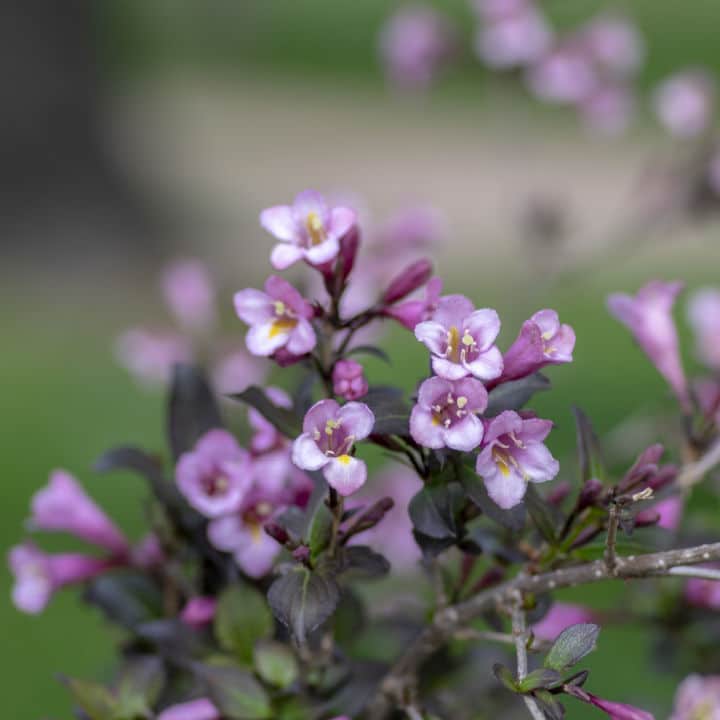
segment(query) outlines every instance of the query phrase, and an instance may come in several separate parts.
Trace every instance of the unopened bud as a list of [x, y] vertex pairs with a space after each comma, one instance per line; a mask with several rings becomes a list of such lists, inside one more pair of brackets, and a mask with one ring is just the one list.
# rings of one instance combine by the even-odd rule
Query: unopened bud
[[424, 258], [413, 263], [407, 267], [398, 275], [393, 279], [384, 294], [382, 300], [384, 304], [390, 305], [400, 300], [426, 284], [432, 275], [432, 262], [428, 259]]
[[282, 545], [286, 544], [290, 538], [285, 528], [278, 524], [271, 521], [264, 526], [265, 533]]
[[595, 504], [603, 490], [603, 485], [601, 481], [595, 478], [590, 478], [582, 487], [578, 500], [578, 510], [582, 510]]

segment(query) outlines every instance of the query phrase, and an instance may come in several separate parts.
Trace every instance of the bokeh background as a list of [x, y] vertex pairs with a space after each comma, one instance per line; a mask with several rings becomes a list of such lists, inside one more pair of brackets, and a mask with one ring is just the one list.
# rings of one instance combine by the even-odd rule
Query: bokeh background
[[[720, 227], [711, 214], [637, 236], [618, 234], [630, 209], [648, 195], [654, 159], [674, 151], [647, 111], [625, 136], [611, 139], [591, 135], [568, 112], [532, 102], [517, 81], [485, 72], [469, 53], [428, 93], [400, 95], [388, 87], [377, 59], [378, 32], [395, 5], [387, 0], [203, 0], [5, 1], [0, 25], [3, 101], [0, 116], [0, 325], [3, 329], [0, 374], [2, 384], [0, 546], [5, 549], [20, 539], [29, 497], [55, 466], [72, 470], [133, 538], [139, 536], [144, 522], [141, 481], [125, 476], [99, 477], [89, 469], [100, 452], [121, 442], [163, 448], [163, 394], [140, 387], [113, 359], [113, 340], [128, 324], [165, 324], [156, 275], [165, 260], [189, 254], [205, 259], [224, 288], [228, 329], [240, 339], [243, 329], [230, 312], [229, 291], [263, 281], [271, 242], [256, 222], [261, 208], [289, 200], [304, 187], [356, 194], [378, 219], [407, 203], [424, 203], [441, 211], [447, 229], [434, 255], [449, 290], [467, 292], [479, 305], [496, 307], [504, 320], [506, 343], [522, 320], [539, 307], [555, 307], [577, 330], [576, 362], [551, 374], [555, 389], [538, 400], [538, 409], [559, 425], [550, 444], [571, 478], [574, 466], [571, 404], [585, 407], [619, 458], [629, 459], [627, 418], [664, 414], [673, 407], [664, 386], [603, 306], [609, 290], [633, 291], [651, 277], [684, 279], [690, 287], [719, 283]], [[10, 576], [3, 567], [0, 606], [4, 718], [70, 718], [69, 699], [54, 678], [59, 674], [98, 678], [110, 671], [117, 635], [71, 591], [58, 596], [42, 617], [20, 616], [9, 603]], [[624, 5], [646, 36], [648, 55], [639, 83], [645, 91], [674, 69], [701, 64], [720, 73], [716, 31], [720, 16], [716, 0], [635, 0]], [[665, 718], [677, 679], [651, 665], [652, 643], [644, 627], [623, 625], [603, 632], [599, 650], [591, 659], [594, 692], [652, 708]], [[408, 382], [424, 373], [425, 353], [407, 332], [396, 331], [388, 339], [393, 367], [369, 363], [370, 380]], [[560, 211], [568, 231], [561, 249], [538, 249], [528, 229], [528, 211], [539, 203]], [[546, 0], [544, 6], [558, 27], [571, 27], [607, 4], [582, 0]], [[473, 20], [464, 0], [434, 3], [453, 17], [469, 42]], [[571, 597], [608, 608], [623, 588], [595, 587]], [[649, 439], [664, 439], [673, 450], [673, 422]], [[591, 718], [599, 714], [572, 704], [570, 718]], [[702, 497], [708, 512], [720, 511], [717, 499]], [[686, 360], [693, 365], [691, 342], [685, 332]]]

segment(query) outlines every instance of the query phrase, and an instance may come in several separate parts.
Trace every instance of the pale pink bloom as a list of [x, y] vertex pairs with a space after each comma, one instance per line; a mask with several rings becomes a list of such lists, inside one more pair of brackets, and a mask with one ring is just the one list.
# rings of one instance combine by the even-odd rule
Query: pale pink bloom
[[45, 608], [55, 591], [65, 586], [84, 582], [104, 572], [113, 566], [113, 562], [76, 553], [48, 554], [29, 543], [12, 547], [8, 557], [9, 567], [15, 578], [12, 594], [13, 603], [21, 611], [31, 614], [38, 614]]
[[482, 449], [477, 458], [475, 471], [482, 477], [489, 496], [501, 508], [508, 509], [520, 503], [525, 495], [528, 482], [539, 483], [551, 480], [556, 476], [560, 465], [543, 443], [553, 427], [552, 421], [531, 417], [524, 417], [513, 411], [505, 411], [488, 422], [483, 441]]
[[123, 534], [104, 512], [87, 494], [72, 475], [62, 470], [56, 470], [51, 473], [48, 485], [36, 492], [31, 501], [32, 512], [29, 521], [30, 529], [35, 530], [67, 532], [87, 542], [104, 548], [117, 555], [125, 555], [129, 549], [128, 542]]
[[576, 39], [557, 46], [528, 69], [527, 82], [533, 94], [542, 100], [559, 103], [576, 104], [589, 97], [598, 84], [598, 71], [593, 60], [584, 44]]
[[365, 483], [367, 476], [367, 465], [352, 455], [354, 445], [357, 441], [365, 439], [371, 432], [375, 420], [374, 415], [367, 405], [357, 402], [349, 402], [341, 407], [332, 399], [318, 401], [308, 410], [303, 421], [303, 433], [293, 442], [292, 459], [295, 465], [303, 470], [314, 471], [322, 469], [326, 482], [341, 495], [346, 496], [355, 492]]
[[180, 614], [180, 619], [187, 625], [194, 628], [199, 629], [211, 623], [214, 619], [217, 606], [217, 601], [214, 597], [206, 596], [197, 596], [189, 599], [183, 608]]
[[420, 4], [402, 6], [384, 25], [381, 32], [379, 46], [381, 58], [388, 78], [399, 87], [406, 89], [425, 89], [432, 83], [441, 68], [451, 55], [454, 42], [453, 32], [446, 18], [428, 6]]
[[193, 352], [189, 340], [181, 335], [170, 332], [157, 332], [139, 328], [135, 328], [125, 332], [117, 339], [115, 349], [117, 360], [124, 367], [139, 381], [145, 384], [167, 384], [170, 379], [173, 365], [192, 362]]
[[712, 675], [702, 676], [698, 674], [692, 674], [685, 678], [678, 687], [675, 696], [673, 712], [669, 720], [720, 720], [720, 675]]
[[484, 431], [483, 423], [477, 415], [486, 409], [488, 401], [487, 391], [482, 383], [474, 378], [468, 377], [453, 381], [438, 377], [431, 377], [423, 382], [419, 389], [417, 402], [410, 415], [410, 432], [415, 442], [425, 447], [439, 449], [444, 447], [467, 452], [476, 448], [482, 440]]
[[627, 18], [620, 15], [602, 15], [591, 20], [580, 32], [583, 39], [596, 62], [608, 71], [624, 76], [635, 74], [640, 68], [645, 56], [645, 51], [643, 39], [636, 25]]
[[536, 638], [548, 642], [554, 642], [564, 630], [573, 625], [591, 623], [595, 623], [595, 615], [590, 609], [574, 604], [557, 602], [552, 605], [550, 609], [540, 621], [532, 626], [532, 631]]
[[233, 512], [240, 506], [252, 480], [252, 466], [249, 454], [239, 446], [233, 435], [223, 429], [213, 429], [204, 434], [197, 442], [193, 450], [182, 454], [177, 462], [176, 471], [176, 481], [179, 489], [190, 505], [207, 517], [211, 518]]
[[714, 110], [714, 86], [710, 76], [703, 70], [688, 70], [671, 75], [655, 91], [655, 108], [659, 121], [668, 132], [682, 138], [697, 136], [705, 130], [710, 124]]
[[678, 336], [672, 312], [675, 301], [683, 287], [682, 283], [672, 282], [652, 281], [639, 290], [635, 296], [619, 293], [608, 296], [607, 304], [611, 314], [628, 327], [637, 342], [673, 390], [685, 411], [691, 410], [687, 383], [680, 356]]
[[236, 293], [234, 299], [235, 308], [238, 315], [250, 328], [246, 336], [247, 349], [254, 355], [261, 356], [269, 356], [284, 348], [292, 355], [299, 357], [308, 353], [315, 347], [317, 341], [315, 332], [310, 321], [313, 316], [313, 308], [291, 284], [277, 276], [271, 276], [265, 281], [264, 291], [248, 288]]
[[355, 211], [345, 207], [329, 207], [321, 194], [313, 190], [306, 190], [297, 195], [292, 205], [280, 205], [263, 210], [260, 216], [260, 225], [279, 241], [271, 253], [271, 263], [276, 270], [284, 270], [302, 258], [312, 265], [321, 265], [334, 259], [340, 251], [340, 239], [353, 228], [356, 222]]
[[239, 347], [222, 354], [214, 364], [212, 371], [213, 386], [219, 395], [225, 395], [239, 393], [245, 390], [251, 385], [261, 384], [267, 375], [268, 367], [267, 361], [256, 356], [250, 354], [244, 349]]
[[204, 263], [196, 259], [186, 259], [176, 261], [167, 266], [161, 276], [161, 286], [165, 301], [181, 326], [185, 327], [191, 330], [199, 330], [208, 328], [215, 324], [216, 318], [216, 291], [208, 269]]
[[500, 331], [500, 320], [496, 311], [488, 308], [476, 310], [469, 299], [461, 295], [449, 295], [440, 299], [430, 320], [419, 323], [414, 330], [416, 338], [425, 344], [432, 354], [432, 367], [436, 374], [449, 380], [455, 380], [471, 375], [481, 380], [490, 380], [500, 376], [503, 368], [502, 355], [494, 343]]
[[206, 698], [198, 699], [174, 705], [165, 709], [157, 716], [157, 720], [220, 720], [221, 716], [220, 712], [210, 700]]
[[694, 332], [698, 357], [707, 367], [713, 370], [720, 370], [720, 290], [713, 288], [703, 288], [693, 293], [689, 299], [687, 312], [689, 321]]

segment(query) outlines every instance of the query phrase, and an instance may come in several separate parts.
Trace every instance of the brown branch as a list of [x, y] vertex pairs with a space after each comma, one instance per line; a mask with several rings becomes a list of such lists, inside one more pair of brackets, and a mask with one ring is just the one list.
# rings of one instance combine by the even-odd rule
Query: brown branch
[[[518, 593], [512, 608], [512, 630], [517, 660], [517, 678], [520, 682], [526, 677], [528, 672], [527, 643], [528, 638], [527, 631], [525, 611], [524, 612], [522, 594]], [[523, 699], [530, 714], [534, 720], [545, 720], [544, 715], [532, 697], [524, 696]]]
[[609, 570], [605, 560], [564, 568], [537, 575], [520, 574], [516, 578], [483, 591], [461, 603], [449, 606], [436, 613], [430, 625], [424, 629], [401, 657], [397, 660], [381, 683], [368, 709], [367, 716], [373, 720], [382, 720], [394, 708], [404, 706], [409, 688], [415, 687], [418, 671], [425, 661], [440, 649], [465, 625], [486, 611], [501, 606], [512, 606], [519, 593], [531, 592], [536, 594], [615, 578], [637, 579], [667, 576], [672, 568], [708, 562], [720, 562], [720, 542], [683, 549], [616, 558], [613, 571]]

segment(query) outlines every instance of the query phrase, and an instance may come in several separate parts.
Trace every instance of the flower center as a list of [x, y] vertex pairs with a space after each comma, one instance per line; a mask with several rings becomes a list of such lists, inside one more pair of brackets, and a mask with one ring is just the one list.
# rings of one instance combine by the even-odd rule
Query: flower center
[[215, 476], [209, 476], [204, 479], [204, 492], [210, 497], [214, 497], [225, 494], [229, 487], [229, 479], [223, 474]]
[[280, 334], [288, 333], [296, 327], [298, 323], [297, 319], [289, 308], [279, 299], [274, 302], [274, 311], [276, 318], [272, 323], [269, 334], [270, 338], [273, 338]]
[[455, 423], [467, 415], [469, 411], [466, 409], [468, 402], [468, 398], [464, 396], [455, 397], [451, 392], [431, 407], [433, 424], [437, 426], [441, 425], [446, 428], [450, 428]]
[[451, 326], [447, 334], [447, 347], [445, 355], [450, 360], [456, 363], [463, 363], [470, 360], [470, 356], [477, 348], [478, 344], [468, 329], [463, 329], [462, 334], [457, 326]]
[[310, 242], [310, 246], [317, 246], [326, 240], [326, 234], [322, 221], [319, 215], [316, 212], [312, 211], [308, 213], [305, 222], [305, 226]]

